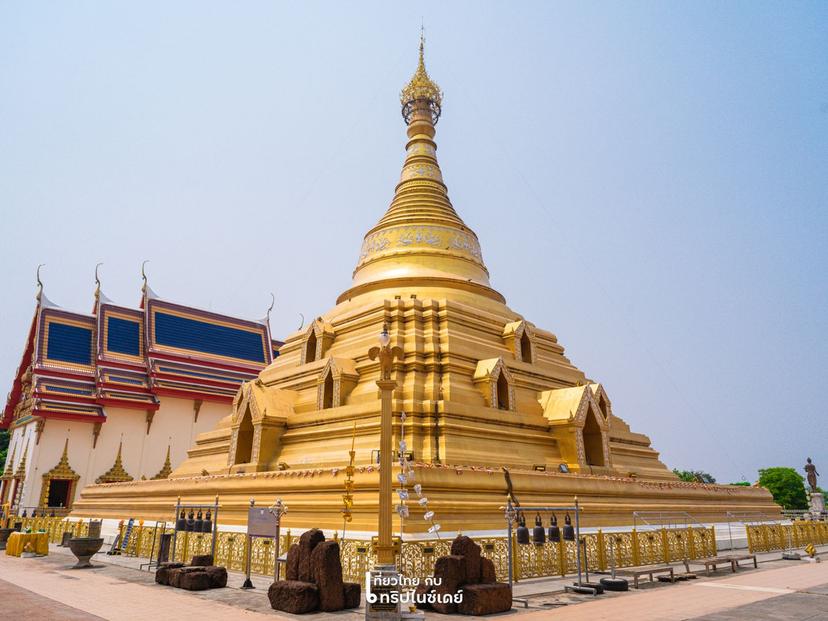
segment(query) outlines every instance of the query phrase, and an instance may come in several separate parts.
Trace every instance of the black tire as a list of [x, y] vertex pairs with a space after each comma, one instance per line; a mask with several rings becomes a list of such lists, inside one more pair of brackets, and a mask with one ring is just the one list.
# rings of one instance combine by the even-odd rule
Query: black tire
[[604, 588], [605, 590], [619, 592], [628, 591], [629, 589], [628, 580], [621, 578], [614, 578], [609, 577], [600, 579], [600, 583]]
[[603, 586], [601, 584], [593, 582], [582, 582], [581, 585], [587, 587], [593, 588], [596, 592], [596, 594], [603, 594], [604, 590]]

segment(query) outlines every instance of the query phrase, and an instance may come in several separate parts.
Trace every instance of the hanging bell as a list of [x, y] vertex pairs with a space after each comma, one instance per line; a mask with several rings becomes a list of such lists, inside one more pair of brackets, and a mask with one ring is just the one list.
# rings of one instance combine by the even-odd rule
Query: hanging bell
[[188, 514], [186, 522], [186, 526], [185, 530], [188, 531], [192, 531], [194, 526], [195, 519], [194, 518], [194, 512], [191, 508]]
[[575, 531], [573, 525], [572, 527], [571, 519], [568, 513], [566, 513], [565, 518], [565, 524], [563, 528], [563, 539], [567, 541], [575, 541]]
[[529, 535], [529, 531], [525, 523], [525, 519], [522, 512], [519, 517], [519, 524], [516, 530], [516, 539], [519, 544], [529, 544], [530, 540]]
[[176, 522], [176, 531], [184, 531], [186, 528], [186, 522], [184, 509], [181, 509], [180, 514]]
[[543, 526], [541, 517], [538, 512], [535, 519], [535, 525], [532, 532], [532, 540], [534, 544], [539, 545], [543, 545], [546, 540], [546, 535], [545, 530]]
[[202, 532], [207, 533], [211, 533], [213, 529], [212, 524], [211, 510], [208, 508], [202, 527]]
[[561, 533], [558, 524], [556, 515], [553, 513], [550, 519], [550, 524], [548, 530], [548, 537], [550, 541], [555, 543], [560, 542], [561, 538]]
[[203, 518], [202, 509], [198, 509], [197, 517], [194, 523], [192, 530], [199, 533], [203, 532]]

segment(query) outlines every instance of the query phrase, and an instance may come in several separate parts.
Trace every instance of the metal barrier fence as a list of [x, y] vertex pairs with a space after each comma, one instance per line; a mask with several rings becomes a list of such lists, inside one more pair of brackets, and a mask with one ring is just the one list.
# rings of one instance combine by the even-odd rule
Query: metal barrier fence
[[751, 553], [776, 551], [803, 547], [810, 543], [817, 545], [828, 544], [828, 523], [821, 521], [796, 521], [789, 524], [762, 524], [746, 525], [748, 547]]
[[[590, 571], [607, 570], [614, 564], [617, 568], [711, 557], [717, 555], [714, 527], [689, 527], [684, 528], [582, 533], [587, 552], [587, 565]], [[514, 575], [517, 580], [537, 577], [562, 576], [576, 572], [576, 543], [572, 541], [520, 544], [513, 540], [514, 554]], [[399, 570], [407, 577], [424, 579], [431, 574], [436, 558], [450, 553], [451, 540], [403, 541], [398, 559]], [[340, 542], [344, 580], [360, 582], [364, 579], [364, 572], [373, 567], [375, 559], [372, 541], [347, 539]], [[244, 533], [219, 530], [215, 562], [231, 571], [246, 571], [247, 539]], [[150, 559], [151, 553], [157, 554], [161, 533], [173, 533], [172, 524], [163, 529], [138, 521], [133, 527], [124, 554]], [[50, 541], [60, 543], [64, 531], [72, 531], [75, 536], [82, 536], [88, 531], [88, 522], [70, 522], [64, 518], [19, 518], [25, 529], [44, 530], [50, 534]], [[482, 550], [482, 555], [493, 561], [499, 580], [508, 580], [508, 547], [506, 537], [474, 538]], [[210, 554], [211, 534], [179, 531], [174, 559], [188, 561], [196, 554]], [[272, 576], [274, 572], [273, 540], [254, 537], [251, 550], [251, 574]], [[299, 539], [289, 530], [281, 536], [280, 545], [283, 552]]]

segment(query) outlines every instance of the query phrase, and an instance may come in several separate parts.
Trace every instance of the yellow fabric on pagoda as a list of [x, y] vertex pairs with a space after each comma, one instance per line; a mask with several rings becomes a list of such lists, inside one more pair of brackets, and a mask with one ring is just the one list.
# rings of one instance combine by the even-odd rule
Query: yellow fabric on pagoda
[[43, 556], [48, 555], [49, 548], [48, 547], [49, 542], [47, 533], [19, 533], [15, 532], [10, 535], [7, 543], [6, 554], [12, 556], [20, 556], [28, 543], [31, 543], [32, 549], [37, 555]]

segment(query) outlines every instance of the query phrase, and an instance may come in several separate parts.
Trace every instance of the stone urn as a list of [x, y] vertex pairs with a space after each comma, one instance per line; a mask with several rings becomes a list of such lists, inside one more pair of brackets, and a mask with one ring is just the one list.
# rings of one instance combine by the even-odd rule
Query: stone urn
[[93, 567], [90, 561], [91, 557], [100, 550], [103, 544], [103, 538], [73, 538], [68, 541], [68, 546], [74, 555], [77, 557], [78, 561], [73, 567], [73, 569], [82, 568], [88, 568]]
[[16, 532], [11, 528], [0, 528], [0, 550], [5, 550], [7, 546], [7, 542], [9, 537], [12, 532]]

